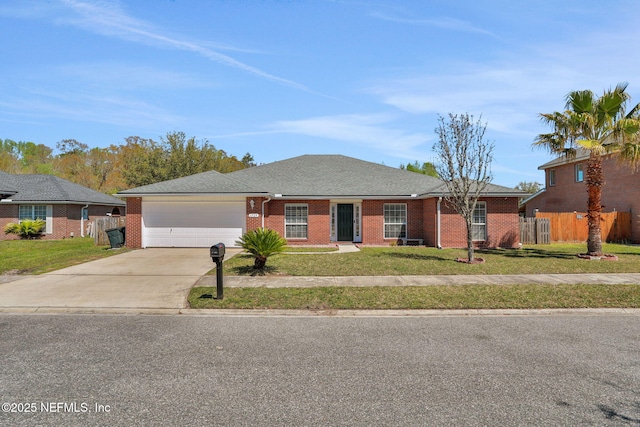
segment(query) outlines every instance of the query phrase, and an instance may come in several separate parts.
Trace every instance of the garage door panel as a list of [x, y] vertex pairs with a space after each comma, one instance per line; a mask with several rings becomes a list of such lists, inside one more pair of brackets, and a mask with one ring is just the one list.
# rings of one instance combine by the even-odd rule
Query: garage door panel
[[143, 201], [143, 221], [144, 227], [143, 246], [148, 247], [209, 247], [214, 244], [221, 242], [228, 246], [237, 246], [235, 242], [242, 236], [245, 226], [245, 202], [147, 202]]
[[209, 247], [214, 244], [222, 242], [227, 246], [237, 246], [236, 241], [243, 235], [243, 228], [185, 228], [181, 227], [169, 228], [160, 228], [156, 227], [147, 229], [146, 236], [146, 247]]
[[244, 221], [244, 204], [233, 203], [208, 204], [202, 203], [194, 204], [192, 203], [182, 206], [178, 203], [164, 204], [166, 203], [154, 203], [146, 206], [144, 217], [145, 227], [192, 227], [197, 226], [203, 228], [214, 228], [237, 227], [238, 223], [238, 216]]

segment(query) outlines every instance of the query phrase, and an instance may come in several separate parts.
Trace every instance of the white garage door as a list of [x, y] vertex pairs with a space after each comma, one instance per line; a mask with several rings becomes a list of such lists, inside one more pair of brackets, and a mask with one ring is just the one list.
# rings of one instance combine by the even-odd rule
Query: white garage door
[[235, 242], [241, 237], [245, 229], [245, 198], [229, 198], [223, 199], [201, 198], [144, 198], [142, 202], [143, 232], [143, 247], [209, 247], [214, 244], [221, 242], [228, 246], [237, 246]]

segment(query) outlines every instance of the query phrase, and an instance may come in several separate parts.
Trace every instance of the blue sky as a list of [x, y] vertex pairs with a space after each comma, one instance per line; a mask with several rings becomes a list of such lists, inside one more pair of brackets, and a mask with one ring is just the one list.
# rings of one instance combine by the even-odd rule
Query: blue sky
[[72, 138], [96, 148], [124, 142], [124, 138], [135, 135], [158, 140], [170, 130], [204, 139], [238, 158], [249, 151], [260, 164], [306, 154], [342, 154], [396, 167], [415, 160], [432, 162], [438, 114], [470, 113], [488, 123], [487, 139], [495, 142], [494, 183], [511, 187], [522, 181], [544, 181], [537, 167], [551, 158], [546, 152], [530, 149], [536, 135], [547, 130], [539, 121], [538, 114], [563, 109], [565, 96], [570, 90], [591, 89], [598, 93], [625, 80], [635, 103], [640, 102], [640, 56], [637, 51], [640, 34], [640, 8], [636, 0], [444, 1], [413, 0], [400, 1], [156, 0], [152, 1], [28, 0], [4, 0], [0, 6], [0, 139], [32, 141], [54, 147], [59, 140]]

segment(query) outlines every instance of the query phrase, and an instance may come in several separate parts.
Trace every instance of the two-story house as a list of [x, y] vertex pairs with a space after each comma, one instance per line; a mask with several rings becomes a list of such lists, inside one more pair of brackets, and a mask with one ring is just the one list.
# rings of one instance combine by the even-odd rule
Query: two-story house
[[[584, 150], [579, 150], [575, 157], [562, 156], [542, 165], [537, 169], [545, 171], [545, 188], [522, 202], [527, 217], [534, 217], [536, 211], [543, 212], [586, 212], [588, 195], [585, 180], [589, 153]], [[631, 238], [634, 243], [640, 243], [640, 170], [619, 161], [611, 155], [603, 158], [603, 169], [605, 184], [602, 188], [602, 199], [603, 212], [630, 212], [632, 220], [632, 234]]]

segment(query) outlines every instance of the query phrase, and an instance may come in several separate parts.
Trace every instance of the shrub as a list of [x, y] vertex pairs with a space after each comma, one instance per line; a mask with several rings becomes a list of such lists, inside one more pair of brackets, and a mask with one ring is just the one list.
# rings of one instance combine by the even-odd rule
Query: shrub
[[259, 228], [246, 232], [236, 243], [253, 255], [255, 259], [254, 265], [254, 269], [259, 270], [264, 270], [266, 263], [268, 257], [283, 251], [287, 243], [285, 239], [281, 237], [277, 231], [266, 228]]
[[22, 239], [31, 239], [39, 237], [46, 225], [46, 222], [40, 219], [33, 220], [25, 219], [18, 223], [7, 223], [4, 229], [5, 234], [13, 234], [18, 236]]

